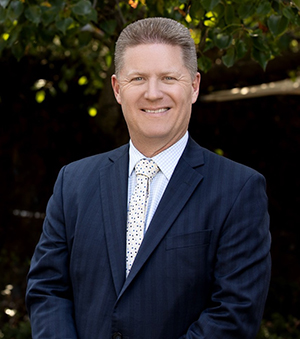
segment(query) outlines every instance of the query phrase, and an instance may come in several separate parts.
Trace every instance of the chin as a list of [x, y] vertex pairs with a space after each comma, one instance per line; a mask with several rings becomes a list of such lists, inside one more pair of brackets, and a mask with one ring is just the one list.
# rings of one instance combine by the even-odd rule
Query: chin
[[149, 139], [156, 139], [160, 140], [159, 139], [163, 140], [170, 139], [170, 136], [166, 133], [155, 131], [154, 130], [151, 134], [151, 132], [147, 131], [148, 132], [144, 134], [145, 137]]

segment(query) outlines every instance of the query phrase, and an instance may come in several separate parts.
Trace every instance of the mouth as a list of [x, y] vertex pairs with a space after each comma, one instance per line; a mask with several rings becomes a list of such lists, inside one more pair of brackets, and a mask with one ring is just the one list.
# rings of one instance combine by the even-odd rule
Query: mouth
[[163, 107], [165, 108], [153, 109], [143, 109], [141, 110], [147, 113], [155, 114], [167, 112], [170, 108], [168, 107]]

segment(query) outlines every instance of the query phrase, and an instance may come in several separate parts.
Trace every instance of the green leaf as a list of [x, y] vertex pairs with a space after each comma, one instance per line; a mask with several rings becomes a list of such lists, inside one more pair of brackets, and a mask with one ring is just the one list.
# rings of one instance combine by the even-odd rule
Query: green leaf
[[105, 58], [106, 64], [108, 68], [110, 67], [113, 59], [112, 55], [109, 53], [105, 56]]
[[294, 23], [299, 26], [300, 26], [300, 15], [297, 15], [294, 20]]
[[202, 5], [206, 11], [210, 11], [214, 9], [220, 2], [222, 0], [200, 0], [200, 1]]
[[76, 15], [73, 16], [73, 17], [75, 20], [76, 21], [80, 24], [78, 25], [82, 27], [88, 24], [89, 22], [89, 21], [86, 16]]
[[7, 11], [8, 18], [12, 21], [17, 20], [22, 13], [24, 9], [24, 7], [23, 3], [18, 0], [13, 0], [10, 4], [8, 8], [8, 13]]
[[204, 47], [203, 52], [204, 52], [214, 47], [215, 45], [212, 39], [208, 38], [206, 38]]
[[88, 43], [92, 40], [92, 36], [90, 32], [86, 31], [82, 32], [81, 31], [78, 35], [79, 47], [83, 47], [87, 45], [88, 45]]
[[214, 12], [218, 19], [219, 21], [222, 17], [223, 18], [225, 12], [225, 8], [224, 7], [221, 3], [219, 4], [215, 7], [214, 8], [213, 12]]
[[72, 12], [77, 15], [84, 16], [91, 14], [92, 10], [92, 5], [90, 1], [85, 0], [81, 0], [75, 4], [72, 8]]
[[42, 12], [40, 6], [34, 5], [27, 7], [25, 11], [25, 16], [28, 20], [37, 25], [39, 24], [41, 20], [41, 16]]
[[252, 1], [251, 2], [243, 3], [238, 9], [238, 13], [241, 18], [241, 19], [245, 19], [249, 17], [255, 13], [255, 7]]
[[287, 28], [289, 21], [285, 16], [277, 15], [271, 15], [268, 20], [268, 26], [271, 32], [275, 37], [281, 35]]
[[199, 1], [200, 0], [197, 0], [192, 2], [189, 12], [190, 16], [194, 19], [200, 19], [204, 16], [205, 12]]
[[276, 13], [280, 13], [281, 7], [280, 9], [280, 4], [278, 0], [274, 0], [276, 1], [272, 1], [271, 4], [272, 8]]
[[93, 8], [92, 8], [91, 12], [88, 16], [87, 14], [87, 18], [90, 20], [88, 21], [92, 21], [97, 22], [98, 18], [98, 14], [96, 10]]
[[234, 10], [233, 6], [229, 4], [227, 4], [227, 6], [225, 8], [225, 21], [228, 26], [230, 24], [233, 23], [235, 17]]
[[67, 83], [63, 78], [58, 84], [59, 87], [62, 92], [65, 93], [68, 91], [68, 85]]
[[253, 46], [258, 50], [262, 52], [269, 53], [270, 51], [269, 47], [268, 46], [263, 38], [259, 36], [253, 36], [252, 38]]
[[45, 100], [46, 94], [47, 93], [43, 90], [39, 90], [41, 91], [37, 91], [36, 94], [35, 98], [37, 102], [37, 103], [41, 103]]
[[35, 36], [37, 32], [36, 28], [32, 25], [26, 25], [22, 27], [22, 29], [20, 33], [20, 38], [19, 38], [23, 43], [27, 43], [25, 42], [32, 40], [32, 37], [36, 37]]
[[2, 51], [3, 51], [7, 44], [5, 40], [1, 39], [0, 40], [0, 56]]
[[160, 16], [163, 16], [164, 10], [164, 0], [157, 0], [156, 3], [156, 7], [158, 12]]
[[16, 60], [20, 60], [23, 57], [24, 53], [24, 49], [21, 45], [20, 43], [17, 43], [12, 46], [12, 51], [13, 55], [18, 59]]
[[300, 0], [293, 0], [293, 2], [298, 8], [300, 11]]
[[293, 21], [294, 17], [295, 16], [293, 11], [291, 7], [285, 7], [284, 9], [283, 7], [282, 13], [288, 20]]
[[0, 6], [2, 6], [4, 8], [7, 6], [10, 0], [0, 0]]
[[238, 59], [240, 59], [244, 57], [248, 50], [248, 46], [247, 45], [243, 40], [239, 40], [238, 42], [237, 40], [236, 47], [236, 55]]
[[54, 6], [53, 6], [49, 8], [45, 7], [42, 7], [42, 12], [41, 19], [44, 25], [46, 26], [55, 21], [56, 18], [59, 14], [60, 9], [58, 7]]
[[199, 69], [205, 72], [205, 73], [212, 67], [212, 63], [211, 59], [205, 56], [200, 56], [202, 57], [198, 58], [198, 65]]
[[0, 8], [0, 23], [3, 23], [5, 21], [6, 17], [6, 11], [1, 5]]
[[55, 37], [56, 33], [56, 31], [45, 28], [46, 29], [39, 29], [38, 31], [38, 35], [37, 35], [39, 43], [42, 45], [46, 45], [51, 43]]
[[288, 50], [291, 43], [293, 39], [293, 37], [288, 34], [284, 34], [278, 39], [278, 43], [277, 45], [280, 51], [281, 50]]
[[216, 46], [220, 49], [226, 49], [231, 45], [232, 41], [232, 35], [220, 33], [218, 33], [214, 35], [213, 39]]
[[70, 26], [73, 22], [73, 19], [70, 17], [66, 18], [64, 18], [57, 21], [56, 23], [56, 27], [64, 34], [66, 34], [66, 31]]
[[[56, 7], [62, 9], [65, 7], [66, 3], [65, 1], [59, 0], [47, 0], [51, 2], [52, 7]], [[76, 2], [78, 1], [73, 1]]]
[[263, 15], [267, 15], [272, 9], [271, 3], [267, 1], [263, 1], [265, 2], [261, 2], [258, 6], [256, 10], [257, 14]]
[[207, 12], [204, 19], [203, 24], [208, 27], [212, 27], [211, 28], [216, 26], [218, 21], [217, 16], [218, 15], [214, 12], [210, 11], [211, 12]]
[[15, 44], [16, 41], [17, 43], [17, 40], [20, 40], [19, 37], [22, 30], [22, 26], [17, 26], [11, 31], [10, 36], [8, 42], [8, 46], [11, 47]]
[[228, 67], [228, 68], [233, 66], [236, 60], [235, 50], [233, 46], [227, 50], [226, 55], [222, 56], [222, 61], [225, 66]]
[[261, 51], [255, 48], [253, 48], [252, 51], [252, 58], [260, 64], [264, 71], [266, 68], [267, 64], [271, 57], [271, 55], [267, 53]]
[[105, 20], [107, 21], [103, 21], [99, 26], [101, 30], [102, 30], [109, 35], [111, 35], [115, 32], [117, 23], [115, 20]]

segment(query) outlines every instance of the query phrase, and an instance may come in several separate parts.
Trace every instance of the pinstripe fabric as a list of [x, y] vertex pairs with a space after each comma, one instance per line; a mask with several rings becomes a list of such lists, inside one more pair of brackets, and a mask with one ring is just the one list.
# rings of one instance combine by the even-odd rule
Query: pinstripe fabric
[[84, 159], [66, 166], [60, 173], [56, 182], [53, 195], [49, 201], [41, 238], [31, 262], [26, 295], [26, 303], [31, 318], [32, 339], [44, 339], [111, 338], [120, 333], [123, 339], [218, 339], [254, 339], [258, 330], [267, 294], [270, 276], [270, 241], [268, 209], [264, 178], [255, 171], [206, 150], [190, 139], [167, 186], [144, 238], [129, 277], [125, 279], [126, 233], [126, 209], [128, 178], [128, 145], [107, 153]]

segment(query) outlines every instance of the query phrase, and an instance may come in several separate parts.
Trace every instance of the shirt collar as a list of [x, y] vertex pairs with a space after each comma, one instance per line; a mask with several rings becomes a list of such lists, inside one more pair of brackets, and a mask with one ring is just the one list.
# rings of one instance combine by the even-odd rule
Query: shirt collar
[[[158, 166], [167, 179], [168, 180], [170, 179], [177, 164], [185, 148], [188, 141], [188, 137], [189, 135], [187, 131], [184, 136], [178, 141], [174, 144], [162, 152], [158, 154], [152, 158]], [[135, 166], [138, 161], [144, 158], [149, 159], [136, 149], [131, 140], [130, 139], [129, 156], [129, 176], [131, 176], [133, 172]]]

